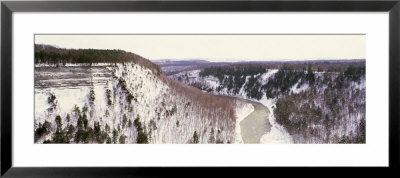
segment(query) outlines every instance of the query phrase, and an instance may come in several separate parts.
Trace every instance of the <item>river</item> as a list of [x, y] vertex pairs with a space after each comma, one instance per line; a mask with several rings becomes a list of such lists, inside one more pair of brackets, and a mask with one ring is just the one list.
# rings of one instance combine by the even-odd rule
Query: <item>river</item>
[[260, 103], [248, 100], [247, 101], [254, 106], [254, 111], [251, 113], [239, 123], [240, 126], [242, 139], [245, 144], [255, 144], [260, 143], [260, 140], [263, 135], [271, 131], [271, 125], [269, 121], [269, 116], [270, 112], [267, 107]]

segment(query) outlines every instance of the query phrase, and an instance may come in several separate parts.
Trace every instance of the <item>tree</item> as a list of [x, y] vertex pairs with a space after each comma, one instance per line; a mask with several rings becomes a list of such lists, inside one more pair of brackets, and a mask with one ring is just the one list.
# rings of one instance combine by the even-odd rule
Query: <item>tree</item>
[[127, 117], [125, 113], [123, 116], [122, 126], [124, 129], [127, 123]]
[[109, 89], [106, 90], [107, 103], [110, 107], [112, 105], [111, 94], [111, 90]]
[[143, 144], [147, 144], [149, 142], [148, 137], [146, 133], [142, 131], [140, 131], [138, 132], [137, 141], [136, 139], [137, 143], [141, 144], [145, 143]]
[[66, 120], [69, 124], [70, 120], [70, 116], [71, 115], [67, 114], [66, 119]]
[[54, 143], [69, 143], [69, 139], [67, 135], [62, 129], [58, 128], [57, 129], [53, 136], [51, 141], [49, 142]]
[[147, 68], [151, 70], [153, 74], [158, 76], [162, 73], [160, 69], [157, 65], [150, 61], [136, 54], [120, 50], [111, 50], [89, 49], [70, 49], [58, 48], [48, 45], [36, 45], [35, 43], [34, 49], [35, 51], [34, 56], [34, 60], [35, 64], [40, 63], [56, 64], [74, 63], [85, 63], [90, 65], [93, 63], [117, 63], [132, 62], [139, 65]]
[[83, 113], [82, 119], [84, 127], [85, 128], [87, 128], [88, 124], [88, 120], [86, 115], [87, 114]]
[[121, 135], [119, 139], [119, 143], [121, 144], [125, 144], [126, 135], [125, 137], [125, 135]]
[[129, 119], [128, 123], [128, 127], [131, 127], [132, 125], [131, 119]]
[[224, 142], [220, 139], [218, 138], [216, 142], [216, 144], [223, 144]]
[[71, 124], [69, 124], [67, 134], [69, 138], [69, 140], [72, 139], [73, 134], [75, 131], [75, 127]]
[[108, 134], [110, 132], [110, 128], [108, 124], [106, 123], [105, 129]]
[[55, 121], [58, 129], [59, 127], [61, 130], [62, 125], [62, 121], [60, 116], [58, 114], [55, 119]]
[[107, 137], [107, 141], [106, 142], [107, 144], [111, 144], [112, 142], [110, 137]]
[[193, 139], [192, 142], [196, 144], [199, 143], [199, 137], [197, 133], [197, 131], [195, 131], [193, 135]]
[[116, 129], [114, 127], [113, 132], [113, 143], [115, 143], [116, 145], [118, 137], [118, 133]]
[[88, 111], [88, 106], [87, 108], [86, 103], [82, 108], [82, 112], [85, 113]]
[[214, 143], [215, 141], [214, 132], [214, 130], [215, 129], [211, 128], [209, 140], [209, 143]]
[[56, 103], [55, 99], [56, 101], [56, 96], [52, 93], [50, 93], [50, 96], [48, 98], [48, 104], [49, 104], [53, 107], [55, 107]]
[[314, 86], [313, 85], [315, 82], [315, 76], [312, 70], [311, 64], [309, 64], [306, 77], [310, 85], [310, 86]]
[[93, 89], [91, 89], [90, 92], [89, 96], [89, 100], [91, 103], [92, 105], [95, 99], [95, 93]]
[[35, 130], [34, 139], [36, 143], [38, 140], [39, 139], [43, 136], [48, 134], [49, 132], [50, 134], [50, 123], [46, 121], [43, 124], [39, 123], [39, 127]]
[[134, 125], [137, 129], [141, 128], [141, 123], [139, 119], [140, 119], [139, 114], [136, 119], [134, 121]]
[[73, 111], [75, 114], [76, 115], [80, 115], [80, 111], [79, 106], [78, 108], [76, 104], [75, 106], [74, 104]]
[[97, 143], [104, 143], [105, 140], [107, 136], [107, 134], [101, 130], [100, 123], [98, 122], [94, 122], [94, 136], [96, 139]]

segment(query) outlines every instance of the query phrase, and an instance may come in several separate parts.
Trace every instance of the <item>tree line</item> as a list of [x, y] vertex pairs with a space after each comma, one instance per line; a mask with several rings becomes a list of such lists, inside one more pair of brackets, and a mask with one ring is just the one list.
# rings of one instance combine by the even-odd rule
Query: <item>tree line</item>
[[97, 49], [72, 49], [58, 48], [48, 45], [41, 45], [35, 44], [35, 51], [34, 58], [35, 64], [56, 64], [61, 66], [65, 66], [67, 62], [68, 63], [84, 64], [105, 63], [119, 63], [132, 62], [139, 65], [147, 68], [151, 70], [155, 75], [159, 75], [162, 73], [159, 67], [155, 64], [139, 55], [121, 50]]

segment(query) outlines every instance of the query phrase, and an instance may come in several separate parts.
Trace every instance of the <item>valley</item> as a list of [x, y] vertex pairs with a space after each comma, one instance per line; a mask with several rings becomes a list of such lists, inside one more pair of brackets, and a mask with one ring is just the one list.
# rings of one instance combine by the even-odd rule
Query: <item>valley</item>
[[42, 45], [35, 45], [35, 96], [34, 143], [61, 143], [154, 144], [221, 144], [240, 143], [251, 144], [266, 143], [365, 143], [365, 60], [347, 60], [279, 62], [242, 62], [211, 62], [204, 60], [191, 60], [183, 61], [165, 60], [152, 62], [136, 54], [119, 50], [65, 49]]
[[[234, 63], [222, 66], [210, 66], [188, 71], [183, 71], [169, 76], [174, 79], [195, 87], [208, 93], [233, 96], [257, 102], [268, 108], [269, 114], [269, 122], [272, 126], [272, 130], [264, 129], [267, 134], [260, 139], [258, 143], [365, 143], [365, 60], [354, 60], [344, 61], [336, 60], [332, 61], [276, 62], [255, 64], [251, 62], [245, 63]], [[255, 131], [250, 129], [249, 133]]]

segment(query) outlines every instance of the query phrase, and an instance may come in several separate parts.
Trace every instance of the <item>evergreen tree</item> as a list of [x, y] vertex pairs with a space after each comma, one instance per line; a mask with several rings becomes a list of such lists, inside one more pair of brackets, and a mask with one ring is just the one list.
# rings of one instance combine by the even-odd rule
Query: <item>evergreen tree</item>
[[196, 144], [199, 143], [199, 137], [196, 130], [193, 135], [193, 141], [192, 142]]
[[114, 127], [113, 132], [113, 143], [116, 144], [118, 140], [117, 141], [118, 137], [118, 133], [116, 129]]

